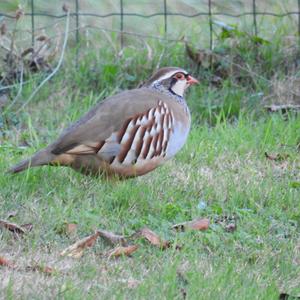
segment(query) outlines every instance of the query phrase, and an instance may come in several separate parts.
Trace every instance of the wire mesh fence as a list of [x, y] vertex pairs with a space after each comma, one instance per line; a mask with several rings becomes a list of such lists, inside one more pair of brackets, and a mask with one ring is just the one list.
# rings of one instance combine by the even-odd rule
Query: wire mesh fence
[[[289, 21], [289, 33], [298, 39], [298, 45], [300, 50], [300, 0], [288, 0], [283, 2], [279, 0], [260, 1], [250, 0], [232, 1], [228, 8], [219, 4], [226, 1], [201, 0], [197, 1], [186, 1], [156, 0], [152, 1], [142, 0], [138, 3], [128, 0], [94, 1], [67, 0], [63, 6], [61, 1], [55, 0], [48, 3], [42, 0], [28, 0], [26, 8], [22, 12], [25, 22], [17, 28], [16, 23], [17, 14], [13, 10], [9, 12], [2, 11], [0, 3], [0, 24], [6, 22], [11, 24], [12, 33], [16, 29], [20, 34], [20, 43], [25, 45], [20, 53], [21, 61], [30, 49], [28, 45], [32, 47], [32, 56], [36, 56], [43, 47], [38, 44], [39, 40], [38, 35], [45, 31], [53, 31], [56, 26], [60, 26], [61, 31], [52, 33], [49, 38], [62, 37], [59, 46], [67, 45], [67, 40], [76, 50], [76, 65], [78, 66], [80, 49], [89, 43], [86, 38], [90, 29], [97, 30], [101, 32], [115, 34], [115, 38], [121, 49], [130, 43], [126, 40], [127, 35], [144, 39], [148, 38], [162, 41], [183, 42], [188, 34], [196, 39], [196, 43], [201, 45], [201, 48], [207, 48], [213, 50], [220, 28], [220, 24], [225, 27], [233, 21], [246, 20], [248, 35], [260, 36], [264, 34], [263, 18], [270, 18]], [[9, 88], [9, 84], [3, 87], [0, 81], [0, 91]], [[106, 23], [97, 23], [97, 20], [106, 20]], [[114, 5], [103, 6], [103, 3], [109, 3]], [[0, 48], [5, 50], [0, 39]], [[58, 61], [63, 59], [63, 50]], [[174, 5], [181, 2], [182, 6]], [[17, 72], [22, 74], [22, 68]], [[273, 29], [274, 25], [267, 27]], [[272, 9], [277, 4], [277, 9]], [[64, 25], [70, 21], [68, 26]], [[278, 26], [283, 26], [280, 22]], [[269, 5], [265, 5], [268, 1]]]
[[[16, 26], [18, 15], [14, 10], [7, 12], [2, 11], [0, 3], [0, 53], [4, 49], [4, 60], [9, 68], [4, 77], [0, 72], [0, 94], [14, 87], [19, 89], [11, 107], [21, 94], [22, 86], [27, 83], [26, 68], [31, 71], [35, 68], [44, 71], [44, 78], [28, 99], [21, 106], [20, 110], [34, 97], [37, 92], [59, 69], [64, 58], [64, 53], [67, 45], [75, 47], [76, 58], [75, 63], [78, 67], [81, 50], [84, 46], [88, 46], [93, 38], [88, 39], [89, 29], [104, 34], [107, 39], [115, 38], [119, 54], [119, 49], [129, 45], [132, 40], [128, 40], [128, 36], [140, 39], [152, 39], [164, 42], [181, 42], [191, 41], [205, 49], [214, 50], [221, 32], [223, 28], [235, 28], [237, 21], [239, 26], [244, 24], [247, 31], [246, 37], [255, 37], [254, 41], [258, 41], [261, 36], [265, 37], [267, 28], [272, 34], [268, 37], [269, 42], [278, 33], [273, 29], [279, 28], [289, 22], [286, 32], [293, 37], [296, 51], [300, 54], [300, 0], [288, 0], [283, 2], [279, 0], [268, 0], [259, 2], [255, 0], [237, 0], [230, 2], [229, 7], [224, 7], [219, 3], [228, 1], [198, 0], [179, 1], [165, 0], [142, 0], [137, 3], [129, 0], [84, 1], [74, 0], [67, 0], [63, 7], [61, 1], [57, 0], [51, 1], [47, 5], [45, 0], [28, 0], [26, 8], [22, 10], [22, 23]], [[3, 45], [1, 37], [1, 26], [5, 21], [10, 27], [12, 34], [12, 40], [7, 39], [7, 49]], [[260, 75], [229, 59], [223, 57], [221, 58], [243, 71], [262, 79]], [[57, 44], [53, 46], [54, 51], [45, 56], [39, 55], [48, 42], [57, 38]], [[15, 56], [11, 55], [14, 50], [14, 38], [15, 32], [19, 33], [18, 42], [22, 46]], [[55, 68], [48, 66], [46, 57], [50, 57], [54, 53], [59, 60]], [[102, 7], [96, 6], [108, 2], [113, 3], [113, 6]], [[44, 32], [51, 33], [45, 42], [42, 35]], [[269, 9], [271, 4], [278, 4], [277, 9]], [[177, 6], [173, 3], [180, 3], [186, 6]], [[102, 36], [96, 41], [101, 43]], [[246, 9], [240, 9], [243, 3]], [[55, 31], [55, 27], [59, 27], [59, 32]], [[26, 61], [28, 57], [28, 52], [32, 56]], [[193, 38], [194, 40], [185, 39], [187, 37]], [[269, 6], [262, 6], [268, 2]], [[193, 5], [186, 5], [186, 3], [192, 3]], [[89, 7], [86, 3], [92, 3]], [[264, 81], [269, 80], [263, 77]], [[271, 19], [276, 22], [271, 23]]]
[[[211, 51], [214, 44], [214, 19], [220, 17], [227, 17], [231, 19], [239, 19], [247, 16], [252, 18], [252, 32], [255, 36], [259, 34], [259, 25], [258, 18], [269, 16], [279, 18], [285, 18], [294, 16], [295, 30], [300, 38], [300, 0], [296, 0], [290, 1], [289, 10], [278, 12], [270, 11], [266, 10], [260, 11], [258, 7], [256, 0], [246, 0], [249, 10], [236, 13], [228, 12], [225, 10], [215, 10], [216, 3], [211, 0], [198, 1], [202, 4], [199, 10], [195, 10], [195, 5], [189, 10], [190, 14], [184, 11], [174, 11], [172, 8], [175, 2], [171, 0], [159, 0], [157, 3], [161, 2], [161, 11], [152, 12], [147, 14], [131, 11], [132, 7], [129, 1], [123, 0], [118, 0], [114, 1], [114, 11], [104, 13], [86, 10], [80, 7], [84, 2], [77, 0], [69, 0], [67, 3], [70, 8], [70, 17], [75, 19], [74, 26], [76, 44], [79, 46], [80, 40], [80, 29], [87, 27], [86, 24], [81, 22], [81, 18], [103, 19], [114, 18], [119, 18], [119, 29], [114, 26], [107, 28], [99, 27], [99, 29], [114, 32], [120, 33], [120, 44], [122, 48], [124, 44], [124, 34], [134, 35], [167, 40], [169, 39], [170, 27], [170, 19], [175, 17], [178, 18], [192, 19], [196, 20], [200, 17], [207, 17], [208, 33], [209, 40], [208, 44]], [[35, 43], [35, 37], [37, 28], [36, 18], [47, 18], [59, 20], [63, 20], [67, 17], [67, 13], [52, 13], [45, 10], [38, 11], [36, 5], [36, 0], [30, 0], [29, 11], [25, 11], [24, 15], [30, 18], [31, 43], [33, 47]], [[137, 31], [132, 31], [125, 30], [125, 26], [129, 19], [152, 19], [155, 23], [158, 17], [162, 18], [163, 22], [162, 26], [163, 30], [162, 34], [158, 35], [141, 33]], [[15, 19], [15, 14], [4, 13], [0, 11], [0, 19]], [[141, 4], [134, 4], [141, 7], [144, 5], [142, 0]], [[279, 3], [282, 1], [276, 1]]]

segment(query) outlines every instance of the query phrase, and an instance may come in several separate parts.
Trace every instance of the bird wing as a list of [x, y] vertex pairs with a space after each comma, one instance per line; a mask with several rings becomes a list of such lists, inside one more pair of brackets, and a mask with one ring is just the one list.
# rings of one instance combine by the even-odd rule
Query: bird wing
[[160, 101], [167, 102], [174, 102], [167, 96], [147, 88], [142, 88], [123, 92], [108, 98], [104, 101], [96, 106], [80, 119], [64, 131], [57, 141], [52, 144], [50, 148], [52, 153], [58, 155], [64, 153], [78, 155], [95, 154], [101, 149], [99, 153], [103, 159], [108, 160], [120, 153], [120, 141], [125, 131], [132, 119], [141, 117], [153, 108], [157, 107]]

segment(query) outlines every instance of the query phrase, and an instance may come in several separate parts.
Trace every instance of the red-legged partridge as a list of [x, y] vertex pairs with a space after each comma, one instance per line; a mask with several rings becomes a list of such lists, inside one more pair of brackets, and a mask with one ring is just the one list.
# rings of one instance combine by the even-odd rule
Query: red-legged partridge
[[13, 174], [34, 166], [49, 165], [69, 166], [85, 174], [116, 175], [123, 177], [139, 176], [145, 174], [154, 169], [175, 155], [183, 146], [187, 138], [190, 128], [191, 119], [189, 110], [184, 98], [184, 93], [188, 86], [199, 82], [186, 71], [180, 68], [172, 67], [166, 67], [158, 70], [141, 88], [125, 91], [113, 96], [98, 104], [84, 116], [64, 131], [56, 141], [38, 152], [10, 169]]

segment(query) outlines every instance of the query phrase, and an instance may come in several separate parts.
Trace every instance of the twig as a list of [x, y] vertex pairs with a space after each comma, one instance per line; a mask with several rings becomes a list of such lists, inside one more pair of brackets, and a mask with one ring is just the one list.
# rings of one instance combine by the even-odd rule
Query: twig
[[157, 63], [156, 68], [157, 69], [160, 67], [161, 61], [165, 53], [165, 49], [167, 48], [164, 47], [160, 55]]
[[[0, 91], [10, 89], [15, 87], [19, 85], [21, 83], [17, 83], [15, 84], [10, 85], [6, 86], [0, 87]], [[23, 85], [24, 85], [35, 81], [32, 79], [31, 80], [23, 81]], [[37, 75], [32, 76], [35, 78], [35, 77], [39, 77], [38, 73]]]
[[17, 111], [16, 113], [19, 113], [34, 97], [44, 84], [49, 80], [56, 74], [60, 67], [63, 61], [65, 51], [67, 43], [68, 38], [69, 28], [70, 13], [68, 10], [67, 14], [65, 31], [65, 35], [62, 50], [61, 55], [57, 65], [51, 74], [48, 75], [40, 84], [29, 97]]
[[0, 47], [8, 52], [9, 52], [12, 50], [8, 48], [1, 44]]

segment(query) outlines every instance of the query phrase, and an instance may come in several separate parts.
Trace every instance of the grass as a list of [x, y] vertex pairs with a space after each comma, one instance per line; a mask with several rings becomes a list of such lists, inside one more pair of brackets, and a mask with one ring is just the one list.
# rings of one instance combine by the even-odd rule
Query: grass
[[[284, 43], [284, 36], [275, 33], [276, 39], [261, 45], [252, 42], [245, 36], [217, 41], [215, 52], [224, 55], [221, 65], [228, 73], [217, 86], [211, 83], [218, 70], [211, 68], [197, 67], [188, 59], [183, 44], [149, 42], [150, 52], [143, 42], [138, 41], [119, 54], [119, 49], [109, 46], [87, 52], [81, 51], [78, 69], [74, 69], [74, 55], [68, 50], [63, 68], [48, 82], [22, 111], [15, 113], [31, 94], [41, 80], [42, 74], [33, 76], [21, 91], [21, 95], [9, 109], [3, 109], [0, 119], [1, 140], [0, 153], [0, 218], [5, 219], [10, 211], [18, 213], [9, 220], [18, 224], [33, 223], [32, 231], [20, 239], [15, 239], [11, 233], [4, 230], [0, 230], [0, 255], [13, 261], [21, 268], [13, 270], [1, 266], [0, 281], [0, 298], [9, 299], [184, 299], [278, 299], [281, 292], [299, 297], [300, 234], [299, 143], [300, 117], [296, 114], [267, 114], [262, 108], [266, 98], [272, 98], [273, 94], [285, 96], [284, 89], [276, 93], [276, 86], [300, 76], [296, 62], [299, 56]], [[202, 81], [201, 85], [192, 89], [187, 97], [193, 116], [193, 127], [186, 146], [173, 160], [146, 176], [124, 181], [112, 181], [84, 176], [66, 168], [40, 167], [12, 176], [4, 173], [10, 166], [54, 140], [67, 125], [77, 119], [92, 106], [106, 97], [121, 90], [136, 87], [158, 66], [177, 65], [185, 68]], [[156, 248], [142, 241], [138, 241], [139, 249], [130, 257], [122, 257], [115, 260], [104, 257], [102, 253], [112, 248], [100, 240], [79, 259], [58, 256], [60, 252], [70, 244], [92, 233], [98, 228], [129, 235], [146, 225], [162, 237], [183, 246], [180, 251], [172, 247], [166, 250]], [[179, 233], [171, 231], [171, 225], [199, 217], [211, 219], [210, 229], [203, 232], [190, 231]], [[216, 220], [225, 216], [235, 216], [238, 225], [234, 232], [227, 232]], [[36, 263], [54, 268], [58, 271], [51, 275], [26, 270], [26, 266]], [[64, 234], [63, 230], [68, 223], [77, 223], [77, 233], [71, 236]], [[268, 160], [265, 153], [282, 155], [282, 160]], [[9, 101], [13, 101], [20, 90], [18, 86], [9, 94]], [[232, 59], [236, 65], [229, 64]], [[81, 41], [86, 42], [83, 35]]]
[[[292, 187], [292, 182], [299, 182], [299, 155], [296, 148], [300, 126], [299, 117], [291, 116], [286, 120], [280, 116], [269, 116], [254, 122], [246, 116], [241, 116], [235, 124], [224, 122], [212, 128], [207, 125], [194, 127], [186, 147], [173, 161], [144, 177], [118, 182], [107, 182], [100, 179], [85, 177], [68, 169], [44, 167], [14, 176], [7, 176], [2, 172], [0, 177], [2, 210], [1, 217], [13, 210], [19, 212], [12, 220], [18, 223], [33, 223], [34, 229], [24, 239], [14, 240], [11, 234], [1, 231], [0, 253], [23, 267], [36, 261], [42, 264], [57, 268], [60, 272], [50, 277], [37, 272], [13, 271], [4, 268], [1, 273], [1, 297], [8, 299], [21, 298], [39, 299], [46, 298], [82, 299], [107, 298], [138, 298], [181, 299], [186, 292], [188, 299], [277, 299], [280, 292], [284, 291], [294, 295], [299, 295], [299, 225], [300, 209], [299, 202], [300, 190]], [[127, 234], [147, 225], [162, 236], [183, 245], [183, 250], [170, 249], [163, 251], [141, 242], [139, 250], [130, 258], [111, 260], [101, 257], [100, 253], [110, 248], [100, 241], [79, 260], [59, 257], [59, 252], [74, 241], [93, 232], [96, 227]], [[199, 217], [207, 217], [213, 220], [220, 215], [237, 216], [237, 230], [232, 233], [225, 232], [219, 224], [213, 224], [207, 232], [174, 233], [170, 229], [172, 224]], [[3, 171], [20, 158], [20, 151], [14, 147], [2, 147], [0, 164]], [[71, 238], [61, 234], [61, 229], [65, 223], [77, 223], [78, 234]], [[275, 153], [284, 153], [290, 155], [285, 162], [275, 162], [265, 159], [264, 151]], [[200, 200], [207, 204], [205, 209], [198, 208]], [[22, 154], [29, 155], [33, 149], [27, 148]]]

